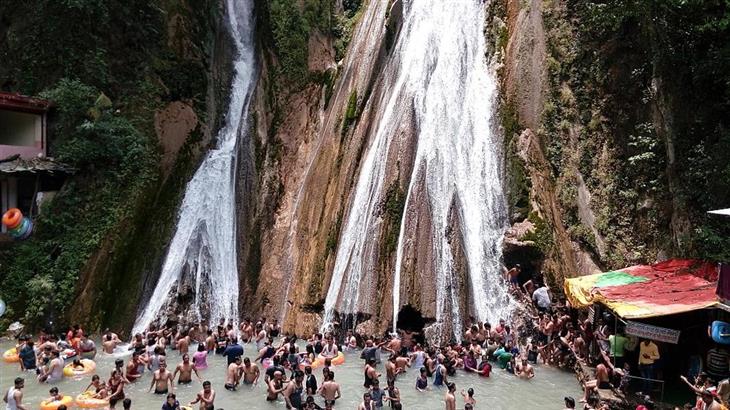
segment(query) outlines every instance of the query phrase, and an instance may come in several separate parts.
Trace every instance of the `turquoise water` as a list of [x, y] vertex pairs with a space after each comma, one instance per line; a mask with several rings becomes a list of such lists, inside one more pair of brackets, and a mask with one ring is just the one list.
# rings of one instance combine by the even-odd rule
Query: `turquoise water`
[[[449, 379], [457, 384], [457, 392], [473, 387], [478, 409], [562, 409], [564, 395], [570, 395], [578, 399], [581, 393], [574, 374], [543, 366], [536, 366], [536, 377], [531, 380], [521, 380], [499, 369], [495, 370], [489, 379], [461, 372]], [[204, 380], [210, 380], [217, 394], [216, 407], [228, 410], [237, 409], [286, 409], [283, 398], [276, 402], [265, 401], [266, 389], [262, 382], [257, 386], [244, 386], [234, 393], [223, 389], [225, 378], [225, 359], [219, 356], [209, 355], [209, 369], [200, 371]], [[336, 409], [355, 409], [360, 402], [365, 390], [362, 386], [363, 380], [363, 364], [358, 352], [346, 354], [346, 363], [334, 368], [336, 381], [341, 385], [342, 398], [336, 404]], [[405, 375], [400, 375], [396, 383], [400, 390], [404, 409], [444, 409], [444, 389], [436, 389], [423, 393], [415, 391], [416, 370], [410, 368]], [[39, 409], [39, 402], [47, 397], [50, 385], [38, 383], [35, 378], [35, 373], [22, 373], [17, 363], [10, 364], [2, 362], [0, 366], [0, 386], [4, 394], [17, 376], [25, 377], [24, 403], [32, 409]], [[148, 392], [151, 381], [151, 372], [146, 372], [141, 380], [125, 388], [126, 396], [132, 399], [132, 409], [159, 409], [164, 401], [163, 397]], [[75, 397], [89, 384], [91, 375], [76, 379], [66, 378], [56, 385], [63, 394]], [[129, 358], [129, 352], [117, 355], [96, 355], [97, 373], [107, 380], [117, 357]], [[201, 383], [196, 380], [192, 385], [176, 387], [176, 393], [181, 404], [188, 404], [202, 388]], [[172, 370], [182, 360], [176, 351], [168, 351], [168, 368]], [[255, 346], [247, 343], [244, 356], [256, 357]], [[0, 352], [12, 347], [12, 342], [4, 341], [0, 343]], [[463, 408], [463, 399], [457, 393], [457, 408]], [[322, 369], [316, 369], [315, 373], [321, 385]], [[384, 374], [383, 364], [377, 367]], [[322, 406], [322, 400], [318, 398], [317, 402]]]

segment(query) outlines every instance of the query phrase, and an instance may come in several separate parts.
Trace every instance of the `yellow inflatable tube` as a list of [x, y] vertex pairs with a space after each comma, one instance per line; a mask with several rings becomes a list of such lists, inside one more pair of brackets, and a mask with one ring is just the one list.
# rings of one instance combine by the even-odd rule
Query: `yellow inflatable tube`
[[40, 403], [40, 410], [56, 410], [61, 405], [65, 405], [68, 407], [72, 406], [73, 400], [71, 396], [63, 396], [61, 400], [51, 401], [45, 401], [45, 400]]
[[80, 394], [76, 397], [75, 403], [77, 407], [82, 408], [103, 408], [109, 406], [109, 401], [104, 399], [93, 398], [94, 393], [90, 391], [85, 392]]
[[7, 350], [3, 353], [3, 360], [8, 363], [15, 363], [20, 361], [19, 356], [16, 348], [12, 348]]
[[[331, 364], [334, 365], [340, 365], [344, 363], [345, 361], [345, 357], [343, 353], [342, 352], [338, 352], [337, 356], [331, 358]], [[319, 367], [324, 366], [324, 365], [326, 358], [320, 354], [312, 364], [311, 367], [314, 369]]]
[[95, 372], [96, 365], [94, 361], [87, 359], [81, 359], [80, 361], [83, 367], [76, 368], [72, 362], [64, 366], [63, 372], [64, 376], [69, 377], [81, 376]]

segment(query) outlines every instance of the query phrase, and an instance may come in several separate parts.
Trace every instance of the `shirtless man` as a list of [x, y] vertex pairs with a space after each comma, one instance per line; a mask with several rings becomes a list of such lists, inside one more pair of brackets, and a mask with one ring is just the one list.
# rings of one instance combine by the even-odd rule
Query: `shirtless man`
[[139, 352], [135, 351], [132, 356], [132, 357], [126, 367], [126, 379], [130, 381], [130, 382], [134, 382], [142, 376], [139, 370], [140, 365], [142, 364]]
[[253, 337], [254, 331], [253, 327], [248, 319], [247, 319], [243, 321], [243, 322], [240, 326], [241, 340], [245, 343], [249, 343]]
[[456, 385], [452, 382], [447, 383], [448, 391], [445, 395], [445, 410], [456, 410], [456, 400], [455, 395]]
[[268, 340], [266, 331], [261, 323], [257, 323], [256, 327], [257, 331], [256, 340], [255, 338], [257, 349], [257, 350], [261, 350], [264, 346], [266, 341]]
[[340, 387], [339, 384], [334, 381], [334, 371], [329, 371], [325, 376], [325, 380], [322, 384], [319, 389], [320, 395], [324, 398], [325, 402], [334, 402], [341, 397]]
[[203, 381], [203, 390], [197, 394], [196, 400], [190, 402], [190, 405], [193, 405], [200, 402], [199, 410], [205, 410], [210, 407], [214, 407], [214, 402], [216, 393], [211, 387], [210, 381]]
[[184, 355], [188, 353], [190, 342], [190, 338], [187, 332], [188, 331], [185, 331], [180, 339], [177, 340], [176, 345], [178, 352], [182, 355]]
[[516, 366], [515, 373], [519, 378], [526, 379], [530, 379], [535, 376], [533, 367], [528, 363], [527, 359], [523, 358], [521, 361], [521, 363]]
[[476, 401], [474, 398], [474, 392], [473, 388], [469, 388], [467, 392], [465, 392], [462, 388], [461, 394], [464, 400], [466, 406], [467, 405], [471, 405], [472, 407], [476, 405]]
[[241, 356], [236, 357], [235, 361], [228, 366], [225, 387], [227, 390], [234, 391], [239, 384], [242, 371], [241, 370]]
[[505, 270], [505, 277], [506, 279], [512, 287], [517, 288], [519, 284], [519, 275], [521, 271], [521, 267], [518, 263], [514, 267], [508, 270]]
[[373, 400], [372, 402], [371, 395], [369, 392], [365, 392], [363, 396], [363, 400], [359, 405], [357, 410], [375, 410], [375, 404]]
[[179, 372], [178, 384], [188, 384], [192, 383], [192, 373], [194, 372], [198, 380], [202, 382], [202, 379], [199, 374], [197, 370], [190, 362], [189, 355], [185, 353], [182, 358], [183, 359], [182, 363], [178, 364], [175, 369], [173, 376], [173, 381]]
[[401, 340], [396, 333], [392, 338], [387, 344], [385, 349], [391, 351], [391, 353], [399, 354], [401, 351], [401, 349], [402, 344]]
[[273, 378], [268, 382], [267, 389], [267, 394], [266, 401], [275, 401], [278, 399], [278, 395], [284, 391], [286, 387], [283, 379], [283, 375], [280, 371], [276, 371]]
[[419, 332], [415, 332], [408, 330], [404, 330], [402, 334], [402, 345], [408, 352], [412, 349], [415, 344], [414, 337], [420, 334]]
[[114, 354], [114, 350], [120, 343], [119, 339], [115, 340], [111, 334], [108, 334], [104, 336], [104, 340], [102, 343], [103, 352], [107, 354]]
[[463, 341], [466, 346], [470, 345], [475, 338], [475, 335], [477, 331], [478, 331], [477, 326], [473, 325], [464, 333]]
[[584, 386], [584, 396], [579, 402], [586, 402], [591, 391], [601, 389], [609, 389], [612, 387], [609, 381], [609, 377], [608, 372], [606, 367], [602, 362], [596, 366], [595, 373], [595, 379], [590, 381], [586, 382]]
[[397, 375], [403, 371], [396, 366], [396, 355], [392, 354], [389, 358], [385, 365], [386, 373], [386, 382], [394, 381]]
[[216, 345], [216, 339], [214, 335], [212, 330], [208, 329], [206, 333], [207, 335], [205, 341], [206, 351], [211, 352], [215, 351]]
[[250, 359], [247, 356], [243, 361], [243, 365], [242, 369], [243, 375], [243, 380], [244, 384], [250, 384], [257, 385], [258, 380], [260, 376], [260, 369], [256, 363], [252, 363]]
[[169, 389], [169, 393], [174, 393], [174, 384], [173, 386], [174, 379], [173, 374], [166, 369], [166, 362], [162, 360], [159, 364], [160, 368], [154, 372], [150, 387], [148, 391], [152, 391], [152, 388], [155, 387], [154, 394], [167, 394]]
[[406, 372], [406, 368], [411, 366], [410, 359], [406, 356], [400, 356], [396, 358], [395, 364], [400, 373], [404, 373]]

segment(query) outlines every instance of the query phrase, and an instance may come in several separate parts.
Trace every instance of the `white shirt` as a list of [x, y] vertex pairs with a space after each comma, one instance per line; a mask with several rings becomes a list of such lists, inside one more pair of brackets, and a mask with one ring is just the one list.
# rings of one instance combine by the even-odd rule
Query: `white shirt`
[[14, 394], [16, 391], [15, 387], [12, 387], [8, 390], [6, 398], [7, 399], [6, 410], [17, 410], [17, 405], [16, 400]]
[[548, 292], [548, 288], [543, 286], [537, 289], [533, 293], [532, 298], [535, 303], [540, 307], [546, 309], [550, 307], [551, 303], [550, 296]]

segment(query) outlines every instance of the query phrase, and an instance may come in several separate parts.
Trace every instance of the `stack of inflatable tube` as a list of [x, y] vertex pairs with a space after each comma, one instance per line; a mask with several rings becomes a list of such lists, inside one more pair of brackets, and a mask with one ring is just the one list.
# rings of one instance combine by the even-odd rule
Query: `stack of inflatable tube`
[[3, 215], [2, 222], [7, 228], [10, 235], [16, 240], [24, 240], [29, 238], [32, 233], [33, 227], [32, 221], [28, 218], [23, 216], [22, 212], [16, 208], [10, 209]]

